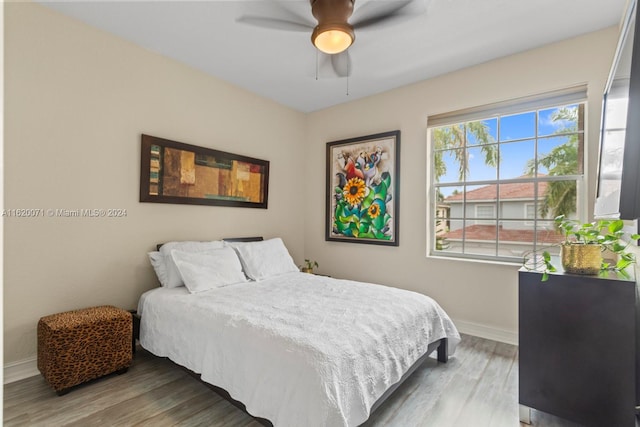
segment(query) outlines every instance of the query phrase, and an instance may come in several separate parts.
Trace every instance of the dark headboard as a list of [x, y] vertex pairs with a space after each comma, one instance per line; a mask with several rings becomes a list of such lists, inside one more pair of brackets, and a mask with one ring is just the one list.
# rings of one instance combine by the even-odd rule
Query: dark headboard
[[259, 236], [255, 237], [244, 237], [230, 238], [226, 238], [222, 239], [223, 241], [234, 242], [246, 242], [263, 241], [263, 237]]
[[[226, 238], [222, 239], [223, 241], [232, 242], [245, 242], [264, 241], [263, 237], [259, 236], [255, 236], [257, 237], [240, 237]], [[157, 250], [159, 251], [161, 247], [162, 247], [164, 243], [159, 243], [161, 244], [157, 244], [156, 249]]]

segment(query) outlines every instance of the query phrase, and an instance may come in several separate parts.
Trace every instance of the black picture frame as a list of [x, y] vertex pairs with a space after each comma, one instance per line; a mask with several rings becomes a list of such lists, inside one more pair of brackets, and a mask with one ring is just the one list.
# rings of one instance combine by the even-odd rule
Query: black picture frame
[[399, 246], [400, 130], [387, 132], [330, 142], [326, 144], [326, 203], [325, 240], [339, 242]]
[[142, 134], [141, 142], [140, 202], [183, 204], [257, 208], [267, 209], [268, 203], [269, 161], [268, 161]]

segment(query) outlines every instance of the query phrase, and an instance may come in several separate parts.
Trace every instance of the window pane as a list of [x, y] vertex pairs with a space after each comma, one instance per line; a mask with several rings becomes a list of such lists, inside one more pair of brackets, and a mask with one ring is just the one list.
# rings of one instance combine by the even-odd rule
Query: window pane
[[570, 105], [572, 106], [557, 107], [539, 111], [538, 130], [538, 137], [542, 136], [556, 134], [566, 132], [575, 132], [579, 130], [583, 130], [583, 120], [578, 120], [578, 115], [579, 109], [577, 105]]
[[458, 182], [464, 179], [464, 175], [461, 169], [461, 161], [464, 155], [464, 150], [460, 149], [461, 150], [452, 150], [438, 151], [434, 153], [435, 163], [434, 167], [435, 173], [435, 178], [436, 182], [444, 183], [453, 182]]
[[[538, 224], [537, 231], [531, 226], [524, 226], [522, 221], [514, 221], [502, 220], [500, 224], [498, 236], [499, 246], [499, 254], [503, 256], [513, 256], [522, 257], [526, 254], [535, 250], [540, 253], [545, 250], [551, 250], [550, 245], [555, 245], [562, 241], [562, 235], [555, 230], [553, 222], [542, 222]], [[553, 253], [558, 253], [555, 249]]]
[[449, 229], [449, 211], [448, 207], [443, 205], [439, 205], [436, 209], [436, 226], [435, 231], [437, 235], [439, 232], [448, 231]]
[[475, 221], [468, 221], [464, 230], [464, 237], [465, 241], [464, 250], [465, 254], [481, 255], [496, 256], [497, 220], [489, 220], [481, 221], [476, 219]]
[[538, 249], [542, 250], [546, 250], [554, 254], [559, 254], [559, 249], [555, 245], [561, 243], [564, 239], [563, 235], [557, 230], [554, 221], [540, 221], [537, 225], [537, 229], [538, 231], [536, 236]]
[[476, 205], [476, 218], [483, 218], [494, 219], [496, 216], [496, 209], [495, 205]]
[[526, 140], [528, 141], [513, 142], [500, 145], [500, 179], [512, 179], [525, 175], [534, 164], [535, 154], [535, 140]]
[[533, 240], [535, 231], [534, 231], [533, 227], [524, 225], [524, 221], [515, 221], [501, 220], [498, 235], [498, 252], [500, 256], [517, 257], [522, 257], [527, 251], [532, 251], [534, 247]]
[[539, 210], [538, 214], [542, 219], [542, 215], [546, 212], [545, 219], [551, 220], [557, 216], [563, 214], [570, 218], [576, 218], [577, 206], [577, 182], [574, 180], [563, 180], [559, 181], [540, 182], [538, 191], [539, 193]]
[[479, 225], [495, 225], [497, 217], [496, 212], [497, 204], [483, 205], [475, 204], [475, 212], [472, 218], [475, 218], [474, 224]]
[[525, 209], [525, 213], [524, 211], [525, 219], [530, 219], [532, 220], [536, 218], [536, 204], [534, 203], [528, 203], [524, 205]]
[[490, 144], [497, 141], [497, 128], [498, 119], [496, 118], [479, 121], [465, 123], [467, 141], [467, 145], [483, 145]]
[[536, 125], [536, 116], [535, 112], [530, 112], [514, 115], [501, 117], [500, 122], [500, 141], [507, 141], [511, 140], [531, 138], [535, 137]]
[[452, 254], [459, 254], [463, 253], [462, 249], [463, 247], [462, 240], [458, 239], [450, 239], [446, 237], [442, 239], [438, 238], [436, 242], [436, 251], [441, 253]]
[[439, 252], [452, 253], [462, 253], [462, 226], [460, 226], [457, 232], [451, 232], [448, 226], [450, 222], [442, 219], [436, 219], [434, 226], [435, 234], [435, 250]]
[[491, 256], [495, 257], [497, 254], [497, 247], [495, 237], [495, 233], [493, 236], [493, 240], [484, 240], [480, 241], [466, 237], [464, 249], [464, 254], [476, 255]]
[[436, 193], [439, 194], [437, 201], [448, 205], [457, 203], [460, 204], [463, 202], [463, 197], [464, 187], [460, 186], [443, 186], [438, 185], [436, 188]]
[[446, 215], [446, 218], [451, 218], [447, 223], [447, 229], [461, 229], [462, 227], [464, 216], [463, 191], [463, 187], [457, 186], [452, 186], [450, 187], [438, 187], [435, 192], [440, 192], [443, 197], [437, 204], [436, 209], [436, 214], [440, 213], [440, 215]]
[[434, 149], [439, 150], [465, 147], [465, 125], [461, 123], [452, 125], [435, 128], [431, 129], [431, 135], [433, 143]]
[[[537, 213], [540, 218], [540, 207], [544, 190], [544, 187], [535, 182], [518, 182], [514, 183], [504, 183], [500, 184], [500, 196], [501, 208], [500, 217], [504, 219], [533, 219]], [[536, 201], [536, 196], [537, 194], [537, 204]], [[538, 189], [536, 194], [536, 187]]]
[[495, 203], [497, 200], [497, 184], [492, 184], [490, 185], [471, 185], [466, 187], [466, 208], [465, 213], [468, 218], [475, 218], [477, 210], [476, 207], [479, 205], [494, 205], [494, 218], [496, 213], [495, 207]]
[[463, 229], [465, 221], [463, 219], [454, 217], [452, 216], [449, 222], [449, 232], [453, 233], [460, 238], [462, 238], [462, 234], [461, 230]]
[[578, 140], [577, 135], [568, 135], [570, 136], [551, 137], [538, 139], [538, 174], [549, 175], [555, 176], [577, 174], [579, 173], [578, 162]]
[[495, 180], [497, 177], [496, 159], [498, 150], [497, 145], [487, 145], [480, 147], [475, 147], [467, 149], [468, 166], [469, 168], [467, 175], [465, 177], [466, 181]]

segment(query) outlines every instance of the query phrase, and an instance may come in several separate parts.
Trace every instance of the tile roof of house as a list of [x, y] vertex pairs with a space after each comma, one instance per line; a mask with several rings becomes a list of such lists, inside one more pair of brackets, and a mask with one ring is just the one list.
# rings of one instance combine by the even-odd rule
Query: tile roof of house
[[[534, 182], [522, 183], [502, 183], [499, 187], [500, 193], [499, 195], [501, 200], [534, 199]], [[496, 200], [497, 191], [496, 190], [497, 184], [492, 184], [466, 192], [466, 201], [481, 200]], [[448, 197], [444, 199], [444, 203], [451, 202], [462, 201], [464, 194], [460, 193]], [[539, 182], [538, 189], [538, 196], [540, 197], [545, 194], [548, 182]]]
[[[465, 240], [483, 240], [494, 241], [496, 237], [496, 225], [471, 225], [465, 228]], [[505, 229], [500, 226], [499, 233], [499, 239], [503, 242], [534, 242], [534, 231], [526, 229]], [[537, 233], [537, 243], [560, 243], [563, 239], [562, 234], [554, 230], [539, 230]], [[463, 229], [458, 229], [445, 233], [438, 234], [439, 236], [450, 239], [462, 239]]]

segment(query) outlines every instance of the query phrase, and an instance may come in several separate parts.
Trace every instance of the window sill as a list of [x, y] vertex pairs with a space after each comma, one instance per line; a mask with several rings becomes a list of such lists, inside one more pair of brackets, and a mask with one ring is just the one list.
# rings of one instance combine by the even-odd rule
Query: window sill
[[459, 261], [477, 263], [498, 265], [509, 266], [517, 266], [518, 268], [522, 266], [522, 262], [512, 261], [514, 262], [506, 261], [494, 260], [490, 260], [471, 258], [458, 257], [450, 256], [444, 256], [428, 254], [426, 257], [428, 259], [432, 259], [452, 261]]

